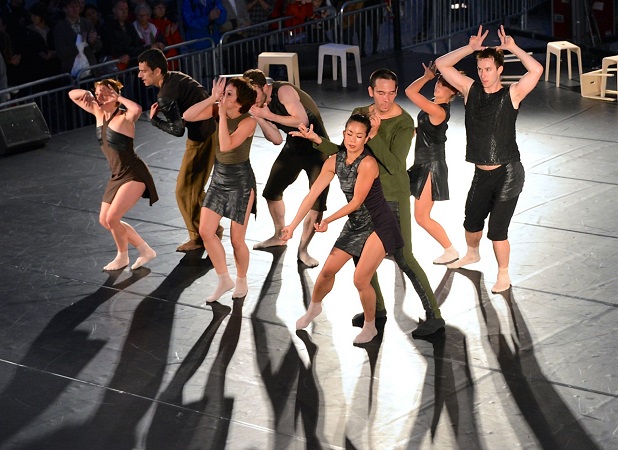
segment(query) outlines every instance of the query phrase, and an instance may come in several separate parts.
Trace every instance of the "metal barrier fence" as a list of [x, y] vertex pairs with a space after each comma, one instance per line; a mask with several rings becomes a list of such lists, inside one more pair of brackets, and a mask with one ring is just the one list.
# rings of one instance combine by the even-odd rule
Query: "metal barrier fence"
[[[169, 69], [179, 70], [191, 76], [208, 89], [217, 76], [223, 73], [238, 73], [257, 66], [257, 56], [264, 51], [293, 51], [303, 54], [312, 54], [320, 44], [331, 42], [359, 45], [362, 55], [395, 51], [394, 18], [390, 3], [383, 0], [353, 0], [344, 3], [338, 12], [332, 6], [317, 10], [319, 18], [295, 26], [285, 26], [292, 17], [283, 17], [224, 33], [217, 44], [208, 38], [185, 42], [168, 47], [164, 50], [177, 49], [180, 54], [169, 59]], [[518, 22], [521, 29], [525, 29], [529, 10], [549, 0], [400, 0], [399, 7], [401, 48], [406, 49], [423, 44], [433, 44], [435, 49], [437, 42], [446, 42], [449, 50], [452, 34], [476, 31], [479, 24], [511, 23]], [[32, 102], [37, 103], [53, 134], [94, 123], [92, 116], [74, 106], [68, 97], [68, 91], [75, 88], [91, 88], [95, 81], [112, 76], [124, 84], [124, 95], [135, 100], [147, 111], [156, 98], [156, 89], [145, 88], [137, 76], [137, 66], [118, 71], [116, 60], [95, 65], [75, 78], [66, 74], [0, 90], [0, 98], [14, 97], [0, 103], [0, 109]], [[211, 46], [204, 50], [192, 50], [194, 44], [208, 40]]]
[[[225, 33], [221, 36], [218, 48], [219, 73], [225, 73], [229, 74], [242, 73], [247, 69], [257, 67], [258, 55], [262, 52], [279, 52], [294, 51], [305, 45], [317, 45], [329, 42], [336, 42], [338, 22], [335, 9], [331, 7], [324, 7], [314, 11], [320, 18], [308, 21], [298, 25], [285, 26], [285, 23], [293, 17], [278, 18], [259, 24], [240, 28]], [[270, 30], [266, 33], [258, 33], [266, 27]]]
[[[475, 32], [480, 24], [487, 25], [499, 23], [513, 23], [517, 18], [518, 28], [527, 29], [527, 15], [530, 10], [548, 1], [546, 0], [469, 0], [465, 1], [449, 0], [400, 0], [399, 5], [401, 48], [407, 49], [424, 44], [434, 44], [440, 41], [446, 42], [446, 48], [450, 51], [450, 39], [455, 33]], [[360, 45], [361, 55], [369, 55], [374, 53], [395, 51], [394, 30], [394, 12], [390, 3], [378, 0], [352, 0], [344, 3], [338, 11], [339, 27], [340, 34], [338, 42], [353, 45]]]

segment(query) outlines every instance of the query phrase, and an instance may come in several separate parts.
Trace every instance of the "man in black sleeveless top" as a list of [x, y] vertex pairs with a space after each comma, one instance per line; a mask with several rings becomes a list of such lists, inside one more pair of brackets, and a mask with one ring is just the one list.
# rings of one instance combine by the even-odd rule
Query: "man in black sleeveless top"
[[[506, 291], [512, 287], [508, 271], [510, 252], [508, 237], [508, 228], [524, 183], [524, 173], [516, 140], [515, 124], [520, 103], [535, 87], [543, 72], [542, 65], [516, 45], [512, 37], [507, 36], [502, 25], [498, 33], [500, 44], [497, 48], [486, 47], [482, 45], [488, 33], [480, 26], [477, 35], [471, 36], [468, 44], [437, 59], [435, 64], [443, 77], [463, 95], [465, 104], [465, 119], [467, 140], [466, 151], [466, 160], [477, 165], [466, 203], [464, 227], [468, 248], [466, 256], [446, 267], [457, 268], [480, 261], [479, 247], [485, 219], [489, 216], [487, 237], [492, 241], [498, 268], [497, 280], [492, 289], [494, 293]], [[502, 87], [501, 78], [504, 60], [503, 50], [509, 51], [521, 61], [527, 71], [521, 79], [507, 88]], [[477, 71], [481, 82], [476, 82], [453, 68], [460, 60], [477, 51]]]
[[[289, 131], [296, 131], [301, 123], [308, 127], [312, 124], [315, 133], [328, 138], [321, 116], [313, 99], [306, 93], [290, 83], [277, 81], [269, 85], [263, 72], [256, 69], [245, 71], [244, 76], [250, 79], [259, 94], [256, 104], [251, 110], [252, 116], [256, 118], [267, 140], [277, 145], [283, 142], [280, 130], [286, 133], [285, 145], [273, 165], [262, 195], [266, 199], [274, 223], [275, 231], [271, 238], [254, 245], [254, 250], [287, 244], [281, 237], [281, 231], [285, 225], [285, 206], [283, 200], [283, 191], [297, 179], [301, 171], [306, 171], [310, 187], [319, 175], [323, 164], [327, 156], [313, 148], [312, 142], [306, 139], [289, 135]], [[298, 252], [298, 260], [309, 267], [316, 267], [319, 262], [308, 254], [307, 247], [315, 232], [314, 223], [319, 223], [326, 208], [327, 188], [320, 196], [305, 219]]]

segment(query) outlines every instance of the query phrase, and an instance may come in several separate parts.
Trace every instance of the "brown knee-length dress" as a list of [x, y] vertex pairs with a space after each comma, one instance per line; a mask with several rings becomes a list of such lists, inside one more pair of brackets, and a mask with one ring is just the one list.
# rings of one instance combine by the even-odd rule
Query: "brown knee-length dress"
[[103, 202], [111, 204], [119, 188], [124, 184], [130, 181], [137, 181], [145, 184], [146, 188], [141, 198], [148, 198], [151, 205], [158, 200], [158, 196], [152, 176], [147, 166], [135, 152], [133, 145], [133, 138], [113, 130], [109, 128], [109, 123], [118, 113], [123, 114], [124, 112], [118, 109], [112, 115], [109, 120], [105, 121], [102, 126], [97, 127], [96, 133], [102, 150], [108, 161], [111, 172], [111, 176], [107, 184], [103, 197]]

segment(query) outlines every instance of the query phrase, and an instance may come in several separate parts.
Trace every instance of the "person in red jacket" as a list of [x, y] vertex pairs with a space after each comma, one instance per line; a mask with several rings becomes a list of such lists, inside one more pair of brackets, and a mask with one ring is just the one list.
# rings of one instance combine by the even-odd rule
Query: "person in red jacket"
[[[156, 0], [153, 4], [151, 21], [155, 26], [166, 42], [167, 46], [171, 46], [183, 42], [183, 40], [179, 30], [178, 23], [171, 21], [167, 16], [167, 12], [165, 0]], [[170, 49], [165, 51], [165, 55], [168, 59], [178, 55], [179, 51], [176, 49]], [[177, 61], [168, 61], [169, 70], [178, 70], [178, 65]]]

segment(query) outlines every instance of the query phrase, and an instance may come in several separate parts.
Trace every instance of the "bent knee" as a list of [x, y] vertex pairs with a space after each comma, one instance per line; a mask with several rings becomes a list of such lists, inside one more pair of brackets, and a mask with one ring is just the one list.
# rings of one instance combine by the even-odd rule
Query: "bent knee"
[[366, 274], [356, 274], [355, 272], [354, 279], [354, 284], [357, 290], [360, 291], [371, 288], [371, 277], [367, 277]]

